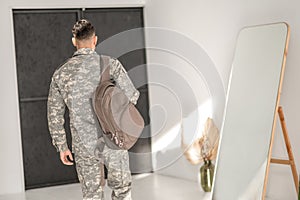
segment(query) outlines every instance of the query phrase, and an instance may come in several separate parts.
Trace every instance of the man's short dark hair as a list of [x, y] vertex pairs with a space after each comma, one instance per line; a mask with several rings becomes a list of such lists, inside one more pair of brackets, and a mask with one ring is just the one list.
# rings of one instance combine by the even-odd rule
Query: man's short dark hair
[[74, 24], [72, 31], [74, 37], [78, 40], [85, 40], [91, 38], [95, 33], [95, 29], [93, 25], [89, 21], [85, 19], [82, 19], [78, 21]]

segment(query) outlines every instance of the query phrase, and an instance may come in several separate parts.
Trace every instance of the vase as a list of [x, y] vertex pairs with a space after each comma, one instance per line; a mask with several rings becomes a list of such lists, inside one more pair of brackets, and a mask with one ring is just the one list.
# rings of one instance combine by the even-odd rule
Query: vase
[[200, 180], [202, 189], [206, 192], [210, 192], [212, 188], [213, 179], [214, 171], [214, 164], [210, 161], [212, 160], [204, 160], [204, 162], [200, 169]]

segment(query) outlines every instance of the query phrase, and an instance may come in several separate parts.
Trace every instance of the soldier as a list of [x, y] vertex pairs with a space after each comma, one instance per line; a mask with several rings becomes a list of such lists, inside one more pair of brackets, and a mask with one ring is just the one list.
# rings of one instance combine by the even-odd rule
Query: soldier
[[[72, 41], [77, 50], [69, 60], [54, 72], [49, 90], [48, 105], [48, 116], [49, 130], [52, 138], [52, 142], [60, 154], [61, 161], [66, 165], [73, 165], [73, 158], [67, 144], [64, 126], [64, 115], [66, 105], [69, 111], [70, 125], [72, 136], [72, 150], [75, 159], [77, 174], [81, 185], [84, 200], [104, 200], [103, 185], [103, 174], [101, 168], [101, 160], [95, 154], [95, 149], [97, 145], [97, 139], [101, 138], [102, 132], [99, 128], [99, 124], [93, 110], [91, 102], [91, 98], [100, 80], [100, 57], [95, 51], [95, 47], [97, 43], [97, 39], [94, 26], [87, 20], [83, 19], [76, 22], [72, 30], [73, 36]], [[112, 191], [112, 200], [131, 200], [131, 175], [129, 167], [129, 159], [127, 150], [114, 150], [105, 146], [101, 153], [104, 162], [108, 170], [107, 182]], [[139, 93], [133, 85], [121, 63], [116, 58], [110, 58], [110, 76], [115, 81], [116, 85], [122, 89], [128, 97], [132, 103], [136, 104], [139, 97]]]

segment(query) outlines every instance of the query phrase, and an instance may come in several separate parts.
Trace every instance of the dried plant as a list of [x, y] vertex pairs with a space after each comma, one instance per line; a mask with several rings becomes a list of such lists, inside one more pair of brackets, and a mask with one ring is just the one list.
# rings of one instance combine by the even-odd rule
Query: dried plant
[[181, 134], [182, 134], [181, 141], [181, 146], [184, 151], [185, 156], [189, 162], [195, 165], [200, 163], [204, 161], [205, 160], [212, 160], [216, 158], [217, 153], [218, 149], [219, 137], [219, 133], [218, 129], [211, 118], [208, 118], [205, 124], [205, 126], [201, 137], [192, 142], [192, 144], [190, 145], [185, 144], [184, 139], [184, 132], [182, 126], [181, 129], [182, 129]]

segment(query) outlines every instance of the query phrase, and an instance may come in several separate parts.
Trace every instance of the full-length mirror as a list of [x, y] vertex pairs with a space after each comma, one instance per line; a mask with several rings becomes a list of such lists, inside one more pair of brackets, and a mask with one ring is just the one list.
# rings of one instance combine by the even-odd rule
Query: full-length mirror
[[267, 178], [270, 156], [270, 146], [275, 126], [280, 95], [281, 85], [283, 77], [285, 59], [289, 35], [289, 26], [285, 23], [270, 24], [248, 27], [241, 30], [238, 39], [228, 89], [225, 114], [221, 132], [221, 138], [216, 167], [215, 178], [212, 195], [212, 199], [217, 200], [264, 199], [264, 183]]

